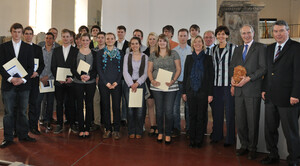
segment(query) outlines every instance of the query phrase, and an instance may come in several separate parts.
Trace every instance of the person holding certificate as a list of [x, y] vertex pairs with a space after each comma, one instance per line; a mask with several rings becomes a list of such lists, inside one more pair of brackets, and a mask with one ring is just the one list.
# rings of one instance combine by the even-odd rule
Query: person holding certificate
[[[106, 42], [106, 46], [97, 53], [97, 70], [99, 77], [99, 81], [98, 85], [103, 106], [105, 132], [102, 137], [105, 138], [109, 138], [112, 133], [115, 140], [120, 139], [120, 107], [121, 97], [122, 91], [121, 86], [123, 53], [118, 48], [114, 46], [116, 39], [115, 35], [110, 32], [105, 35]], [[113, 117], [113, 126], [112, 128], [111, 120], [110, 103], [110, 99], [112, 99]], [[114, 132], [112, 132], [114, 128]]]
[[206, 126], [204, 122], [206, 113], [208, 107], [208, 103], [212, 102], [213, 98], [213, 81], [214, 75], [213, 68], [212, 57], [204, 53], [204, 42], [202, 36], [196, 36], [194, 40], [192, 40], [192, 54], [187, 56], [184, 67], [184, 77], [183, 82], [182, 97], [184, 101], [188, 101], [189, 111], [190, 128], [189, 132], [190, 136], [190, 147], [201, 147], [202, 144]]
[[[128, 105], [130, 106], [131, 99], [129, 97], [129, 93], [137, 93], [137, 89], [139, 88], [143, 89], [142, 94], [140, 97], [142, 98], [142, 102], [143, 104], [144, 98], [145, 84], [144, 84], [147, 77], [148, 56], [145, 54], [141, 52], [141, 42], [140, 38], [136, 37], [133, 37], [130, 41], [130, 53], [125, 55], [124, 59], [123, 68], [123, 76], [127, 86], [125, 86], [125, 97], [127, 102], [128, 100]], [[128, 130], [129, 138], [136, 138], [138, 139], [142, 137], [143, 129], [143, 109], [144, 103], [143, 105], [142, 103], [142, 107], [134, 108], [128, 108], [127, 116], [128, 124]]]
[[[165, 144], [171, 144], [171, 134], [173, 122], [173, 107], [176, 95], [176, 93], [179, 89], [177, 79], [179, 76], [181, 71], [180, 58], [177, 52], [170, 49], [169, 40], [166, 35], [162, 34], [158, 38], [158, 43], [155, 52], [150, 55], [148, 63], [148, 76], [150, 80], [151, 84], [150, 88], [152, 91], [155, 100], [156, 110], [156, 117], [158, 130], [158, 134], [157, 141], [159, 142], [163, 142], [164, 120], [164, 114], [165, 116]], [[158, 82], [157, 78], [160, 73], [159, 71], [164, 71], [165, 75], [161, 76], [165, 78], [171, 76], [169, 82]], [[159, 88], [166, 86], [168, 88]]]
[[[96, 74], [97, 76], [96, 67], [96, 52], [91, 50], [89, 47], [91, 40], [89, 34], [85, 33], [81, 35], [81, 42], [82, 46], [79, 50], [78, 54], [73, 60], [71, 67], [71, 71], [74, 76], [73, 82], [75, 83], [75, 90], [77, 105], [77, 114], [79, 126], [79, 137], [88, 137], [90, 136], [89, 132], [92, 119], [93, 109], [94, 111], [93, 104], [93, 100], [95, 92], [96, 84]], [[85, 100], [86, 110], [85, 121], [84, 116], [83, 110], [84, 106], [82, 101]], [[89, 70], [84, 70], [85, 67]]]

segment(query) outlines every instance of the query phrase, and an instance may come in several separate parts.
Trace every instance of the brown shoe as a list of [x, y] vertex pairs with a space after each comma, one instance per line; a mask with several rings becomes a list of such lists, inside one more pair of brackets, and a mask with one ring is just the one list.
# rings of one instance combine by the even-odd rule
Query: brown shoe
[[113, 132], [113, 138], [116, 140], [120, 139], [120, 137], [121, 137], [119, 132]]
[[136, 139], [141, 139], [143, 137], [140, 135], [136, 135]]
[[110, 137], [111, 135], [111, 131], [108, 130], [106, 131], [105, 132], [102, 137], [102, 138], [106, 139]]
[[129, 135], [130, 140], [131, 139], [134, 139], [135, 138], [135, 134], [133, 134]]
[[236, 151], [236, 156], [240, 156], [244, 155], [248, 153], [248, 150], [243, 148], [241, 148]]

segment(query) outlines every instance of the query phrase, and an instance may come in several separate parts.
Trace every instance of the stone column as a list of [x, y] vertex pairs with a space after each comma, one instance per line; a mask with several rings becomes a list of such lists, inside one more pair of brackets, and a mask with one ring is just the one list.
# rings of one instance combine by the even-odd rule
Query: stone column
[[220, 7], [218, 15], [220, 19], [219, 25], [224, 25], [228, 27], [230, 31], [230, 35], [229, 40], [232, 43], [237, 44], [239, 45], [243, 43], [240, 34], [239, 30], [243, 24], [248, 24], [252, 25], [256, 34], [255, 35], [254, 40], [258, 41], [259, 35], [258, 27], [259, 25], [258, 12], [262, 10], [264, 7], [264, 5], [258, 5], [254, 4], [248, 0], [240, 1], [242, 0], [236, 1], [238, 0], [230, 0], [226, 1], [223, 1]]

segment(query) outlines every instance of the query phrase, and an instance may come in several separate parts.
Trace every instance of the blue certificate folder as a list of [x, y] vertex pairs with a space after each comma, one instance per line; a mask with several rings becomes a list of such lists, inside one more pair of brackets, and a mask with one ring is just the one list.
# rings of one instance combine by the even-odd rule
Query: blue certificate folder
[[21, 77], [20, 72], [18, 70], [17, 66], [15, 65], [13, 66], [7, 70], [7, 73], [11, 75], [13, 77]]
[[11, 59], [9, 62], [8, 62], [3, 65], [3, 67], [7, 72], [10, 76], [15, 77], [24, 77], [28, 74], [21, 64], [20, 63], [16, 58]]

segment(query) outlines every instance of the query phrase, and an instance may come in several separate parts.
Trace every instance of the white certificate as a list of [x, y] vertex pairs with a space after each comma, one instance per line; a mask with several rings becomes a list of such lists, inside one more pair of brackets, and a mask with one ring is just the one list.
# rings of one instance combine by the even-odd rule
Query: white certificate
[[56, 80], [57, 81], [66, 81], [67, 76], [72, 76], [72, 74], [70, 70], [70, 68], [67, 68], [57, 67]]
[[77, 70], [78, 74], [82, 75], [81, 74], [82, 71], [86, 73], [88, 73], [90, 68], [90, 64], [89, 64], [86, 62], [82, 60], [80, 60], [78, 65]]
[[34, 58], [34, 72], [36, 72], [39, 66], [39, 59], [38, 58]]
[[159, 68], [158, 73], [156, 79], [157, 82], [160, 82], [160, 85], [156, 88], [158, 88], [164, 91], [167, 91], [169, 87], [165, 84], [170, 82], [172, 78], [173, 72], [172, 72]]
[[133, 90], [130, 87], [129, 92], [129, 103], [128, 107], [131, 108], [138, 108], [142, 107], [143, 93], [143, 89], [141, 88], [137, 88], [137, 91], [135, 93], [131, 91]]
[[8, 62], [3, 65], [4, 68], [10, 76], [15, 77], [24, 77], [28, 74], [21, 64], [19, 62], [17, 59], [18, 58], [14, 58], [12, 59]]
[[40, 93], [54, 92], [55, 91], [54, 80], [48, 80], [48, 85], [45, 86], [40, 80], [40, 86], [39, 87]]

